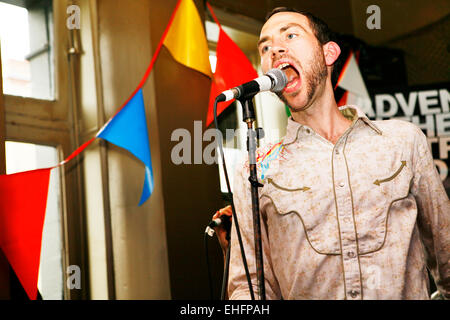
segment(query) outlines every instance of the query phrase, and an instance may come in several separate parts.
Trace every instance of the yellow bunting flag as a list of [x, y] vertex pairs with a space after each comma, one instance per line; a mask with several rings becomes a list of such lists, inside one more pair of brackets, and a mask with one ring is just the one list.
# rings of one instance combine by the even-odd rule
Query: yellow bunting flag
[[198, 71], [203, 73], [208, 76], [212, 76], [209, 59], [209, 51], [203, 24], [193, 0], [181, 0], [165, 39], [164, 44], [176, 61]]

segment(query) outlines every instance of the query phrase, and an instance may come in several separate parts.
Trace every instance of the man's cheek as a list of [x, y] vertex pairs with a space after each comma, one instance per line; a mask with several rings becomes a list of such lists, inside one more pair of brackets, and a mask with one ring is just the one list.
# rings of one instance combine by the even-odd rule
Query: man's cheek
[[269, 61], [270, 59], [265, 58], [261, 58], [261, 66], [263, 73], [266, 73], [271, 67], [271, 61]]

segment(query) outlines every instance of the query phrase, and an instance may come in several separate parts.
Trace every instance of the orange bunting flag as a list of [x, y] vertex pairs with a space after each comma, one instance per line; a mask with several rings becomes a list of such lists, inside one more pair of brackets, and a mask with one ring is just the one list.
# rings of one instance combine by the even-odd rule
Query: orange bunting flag
[[170, 52], [173, 58], [180, 63], [188, 67], [203, 73], [208, 76], [212, 76], [209, 58], [209, 53], [207, 41], [203, 24], [193, 0], [180, 0], [176, 7], [176, 11], [172, 17], [172, 19], [169, 23], [169, 30], [165, 36], [163, 44]]

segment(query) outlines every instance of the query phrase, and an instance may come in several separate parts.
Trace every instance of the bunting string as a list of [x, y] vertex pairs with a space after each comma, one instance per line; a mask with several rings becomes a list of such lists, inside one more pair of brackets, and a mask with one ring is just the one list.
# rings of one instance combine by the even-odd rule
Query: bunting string
[[[139, 207], [151, 196], [154, 186], [148, 131], [142, 88], [148, 79], [163, 46], [167, 48], [174, 60], [209, 77], [212, 76], [209, 60], [209, 52], [203, 23], [193, 0], [178, 0], [149, 64], [137, 87], [125, 101], [92, 138], [85, 142], [62, 161], [52, 167], [33, 170], [6, 175], [0, 175], [0, 248], [5, 254], [30, 299], [35, 300], [37, 296], [37, 280], [39, 268], [43, 226], [46, 211], [50, 172], [52, 169], [65, 165], [86, 149], [96, 138], [100, 138], [127, 150], [142, 162], [145, 167], [144, 182]], [[254, 79], [258, 75], [251, 64], [239, 48], [224, 32], [209, 3], [206, 4], [220, 30], [218, 49], [218, 68], [211, 86], [210, 96], [215, 96], [222, 91], [243, 81]], [[234, 65], [231, 69], [225, 66]], [[227, 106], [222, 106], [221, 111]]]
[[[30, 299], [34, 301], [37, 297], [37, 283], [40, 260], [40, 253], [49, 184], [50, 171], [55, 168], [63, 166], [76, 157], [83, 151], [98, 137], [127, 150], [145, 164], [145, 178], [139, 206], [143, 204], [151, 195], [154, 187], [153, 175], [147, 124], [142, 88], [148, 79], [163, 45], [167, 47], [176, 61], [210, 76], [210, 70], [207, 50], [203, 54], [199, 54], [198, 48], [207, 49], [206, 37], [197, 11], [193, 0], [178, 0], [176, 5], [148, 66], [138, 85], [129, 97], [93, 137], [80, 146], [61, 162], [52, 167], [38, 169], [6, 175], [0, 175], [0, 248], [5, 255]], [[183, 23], [189, 24], [189, 31], [195, 33], [187, 39]], [[202, 62], [197, 67], [196, 62], [198, 56]], [[166, 43], [169, 34], [172, 40]], [[176, 26], [176, 30], [171, 30], [172, 25]], [[204, 36], [199, 36], [200, 31]]]

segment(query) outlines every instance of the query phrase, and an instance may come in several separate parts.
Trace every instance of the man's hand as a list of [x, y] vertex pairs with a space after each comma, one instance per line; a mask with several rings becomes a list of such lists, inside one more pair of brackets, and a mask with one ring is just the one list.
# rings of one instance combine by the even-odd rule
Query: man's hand
[[445, 300], [445, 298], [439, 291], [435, 291], [431, 296], [431, 300]]
[[[221, 224], [220, 226], [214, 227], [214, 229], [218, 239], [224, 255], [225, 257], [229, 244], [229, 235], [230, 229], [225, 227], [227, 226]], [[220, 217], [223, 215], [229, 216], [231, 222], [232, 216], [232, 210], [230, 205], [223, 208], [216, 212], [212, 219], [215, 219]]]

